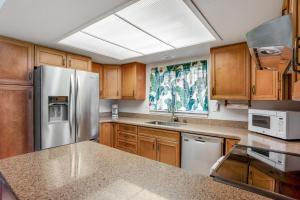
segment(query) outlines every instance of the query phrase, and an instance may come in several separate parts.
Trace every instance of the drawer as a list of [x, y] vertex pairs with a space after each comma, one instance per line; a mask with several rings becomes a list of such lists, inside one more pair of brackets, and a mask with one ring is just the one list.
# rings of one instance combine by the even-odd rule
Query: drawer
[[120, 131], [133, 133], [137, 134], [137, 126], [133, 125], [123, 124], [117, 124], [117, 130]]
[[125, 132], [119, 131], [117, 133], [117, 139], [128, 141], [136, 142], [137, 140], [137, 134]]
[[135, 142], [126, 141], [118, 139], [117, 138], [116, 144], [116, 148], [124, 151], [136, 154], [137, 152], [137, 143]]
[[139, 127], [138, 129], [138, 133], [139, 135], [150, 136], [158, 138], [162, 138], [167, 139], [171, 141], [176, 141], [176, 142], [180, 140], [180, 133], [175, 131], [171, 131], [159, 129], [153, 128], [143, 127]]

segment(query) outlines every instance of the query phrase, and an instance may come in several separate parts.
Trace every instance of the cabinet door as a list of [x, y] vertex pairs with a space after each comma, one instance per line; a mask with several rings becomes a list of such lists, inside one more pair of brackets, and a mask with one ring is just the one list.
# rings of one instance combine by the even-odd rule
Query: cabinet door
[[125, 64], [127, 65], [122, 65], [122, 98], [126, 99], [134, 99], [135, 93], [136, 87], [135, 89], [136, 83], [136, 66], [131, 64]]
[[278, 85], [278, 76], [279, 72], [278, 71], [274, 71], [258, 70], [256, 67], [255, 61], [251, 58], [251, 75], [252, 79], [251, 83], [252, 87], [251, 86], [252, 91], [252, 95], [251, 99], [254, 100], [278, 100], [279, 96]]
[[275, 191], [275, 179], [274, 179], [266, 174], [262, 172], [251, 166], [249, 166], [249, 173], [248, 180], [248, 184], [253, 185], [259, 188], [265, 189], [271, 191]]
[[0, 159], [11, 156], [22, 154], [33, 151], [33, 104], [32, 100], [33, 96], [33, 88], [30, 86], [8, 86], [0, 85], [0, 126]]
[[219, 100], [223, 99], [232, 100], [250, 100], [250, 56], [248, 48], [246, 43], [237, 44], [223, 47], [213, 48], [211, 50], [211, 63], [212, 67], [211, 76], [212, 85], [211, 98]]
[[92, 63], [92, 72], [100, 74], [99, 75], [99, 98], [102, 98], [103, 88], [103, 68], [101, 64], [96, 63]]
[[79, 70], [87, 71], [91, 71], [91, 59], [87, 57], [77, 55], [69, 54], [67, 56], [67, 67]]
[[103, 70], [103, 98], [108, 99], [120, 99], [121, 97], [121, 70], [120, 66], [116, 65], [115, 66], [111, 65], [104, 65]]
[[157, 139], [157, 160], [161, 162], [179, 167], [180, 167], [180, 158], [179, 147], [179, 143], [177, 142], [170, 141], [163, 139]]
[[122, 72], [122, 99], [129, 99], [144, 100], [146, 95], [146, 66], [145, 64], [134, 62], [136, 63], [131, 63], [125, 64], [121, 66]]
[[35, 46], [35, 66], [48, 65], [58, 66], [61, 67], [66, 67], [66, 53], [61, 51], [59, 51], [52, 49], [47, 48], [38, 46]]
[[99, 142], [102, 144], [113, 147], [114, 145], [114, 133], [113, 124], [111, 123], [101, 123], [100, 129], [99, 134], [100, 132], [100, 138]]
[[138, 155], [154, 160], [156, 160], [156, 138], [152, 137], [138, 136]]
[[33, 59], [34, 51], [33, 53], [34, 46], [31, 44], [23, 42], [2, 37], [0, 37], [0, 84], [9, 84], [28, 85], [32, 85], [33, 75], [32, 77], [33, 63]]
[[238, 144], [239, 140], [233, 139], [225, 139], [225, 154], [226, 154], [233, 148], [235, 144]]

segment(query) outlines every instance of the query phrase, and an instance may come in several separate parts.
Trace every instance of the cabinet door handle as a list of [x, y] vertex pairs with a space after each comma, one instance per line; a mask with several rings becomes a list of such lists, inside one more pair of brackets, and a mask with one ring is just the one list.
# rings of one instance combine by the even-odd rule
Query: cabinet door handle
[[215, 88], [213, 86], [212, 91], [212, 95], [215, 95]]
[[29, 72], [28, 75], [29, 80], [32, 80], [32, 72]]
[[71, 60], [69, 60], [69, 67], [71, 67]]
[[252, 87], [252, 94], [255, 95], [256, 93], [256, 86], [254, 84]]
[[63, 58], [62, 65], [65, 66], [65, 58]]

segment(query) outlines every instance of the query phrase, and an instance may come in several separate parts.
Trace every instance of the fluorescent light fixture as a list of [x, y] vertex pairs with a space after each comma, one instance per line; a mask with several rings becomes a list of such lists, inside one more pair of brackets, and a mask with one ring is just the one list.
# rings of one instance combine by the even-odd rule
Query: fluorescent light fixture
[[89, 34], [113, 43], [143, 54], [149, 54], [169, 50], [174, 48], [166, 44], [144, 32], [133, 26], [125, 21], [114, 15], [108, 17], [84, 29], [83, 31]]
[[118, 12], [117, 11], [117, 15], [123, 18], [154, 36], [177, 48], [178, 48], [215, 40], [214, 37], [191, 10], [188, 7], [182, 0], [142, 0]]
[[121, 60], [160, 52], [184, 47], [202, 43], [216, 40], [215, 36], [209, 31], [213, 30], [204, 19], [204, 17], [196, 16], [194, 8], [189, 8], [190, 3], [185, 3], [192, 0], [141, 0], [99, 21], [60, 41], [60, 43], [118, 59]]
[[80, 32], [78, 32], [60, 41], [59, 43], [81, 49], [95, 53], [100, 54], [122, 60], [122, 59], [126, 59], [134, 57], [137, 57], [143, 55], [137, 53], [118, 46], [102, 40], [100, 40], [87, 34]]
[[6, 0], [0, 0], [0, 7], [1, 9], [4, 4]]

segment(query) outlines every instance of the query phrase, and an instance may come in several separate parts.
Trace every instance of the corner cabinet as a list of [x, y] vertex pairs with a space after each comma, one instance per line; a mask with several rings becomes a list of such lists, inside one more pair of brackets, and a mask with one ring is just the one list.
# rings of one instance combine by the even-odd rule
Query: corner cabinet
[[117, 65], [103, 65], [103, 78], [102, 82], [103, 86], [102, 87], [103, 89], [101, 97], [104, 99], [121, 99], [121, 80], [122, 82], [121, 75], [121, 66]]
[[211, 99], [218, 100], [250, 100], [250, 54], [246, 43], [240, 43], [238, 44], [231, 45], [220, 47], [212, 48], [211, 51]]
[[122, 99], [144, 100], [146, 96], [146, 66], [145, 64], [134, 62], [136, 63], [132, 63], [121, 65], [122, 73]]
[[16, 40], [3, 37], [0, 37], [0, 84], [9, 84], [28, 85], [32, 85], [33, 81], [33, 73], [32, 75], [33, 68], [34, 48], [33, 44], [28, 43]]

